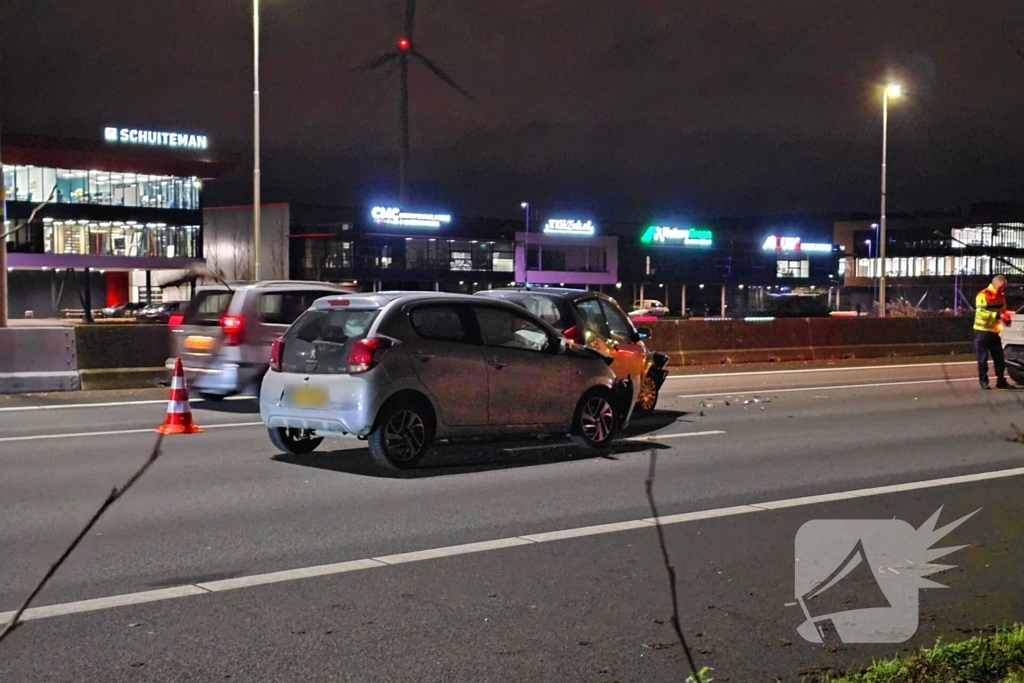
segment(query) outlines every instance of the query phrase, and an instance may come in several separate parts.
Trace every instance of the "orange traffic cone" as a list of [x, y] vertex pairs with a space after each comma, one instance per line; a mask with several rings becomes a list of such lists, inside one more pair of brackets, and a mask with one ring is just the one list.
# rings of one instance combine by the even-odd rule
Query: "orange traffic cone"
[[170, 392], [165, 421], [156, 431], [163, 434], [189, 434], [201, 432], [203, 430], [193, 423], [181, 361], [179, 357], [176, 361]]

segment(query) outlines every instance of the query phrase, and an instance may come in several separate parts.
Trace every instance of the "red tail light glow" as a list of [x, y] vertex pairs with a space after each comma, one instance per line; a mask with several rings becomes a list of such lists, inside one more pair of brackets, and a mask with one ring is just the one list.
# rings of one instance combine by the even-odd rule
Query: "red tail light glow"
[[281, 372], [281, 362], [285, 343], [283, 338], [278, 338], [272, 343], [270, 357], [270, 370], [276, 372]]
[[227, 346], [237, 346], [242, 343], [243, 323], [243, 319], [236, 316], [225, 316], [221, 319], [220, 323], [224, 333], [224, 344]]
[[358, 340], [352, 347], [347, 364], [349, 374], [359, 374], [371, 370], [379, 361], [384, 352], [393, 345], [389, 339], [375, 337]]
[[183, 322], [184, 315], [180, 313], [176, 314], [173, 314], [169, 317], [168, 322], [169, 327], [173, 328], [181, 326]]
[[586, 343], [585, 336], [583, 330], [580, 326], [572, 326], [566, 330], [563, 334], [566, 338], [578, 345], [585, 345]]

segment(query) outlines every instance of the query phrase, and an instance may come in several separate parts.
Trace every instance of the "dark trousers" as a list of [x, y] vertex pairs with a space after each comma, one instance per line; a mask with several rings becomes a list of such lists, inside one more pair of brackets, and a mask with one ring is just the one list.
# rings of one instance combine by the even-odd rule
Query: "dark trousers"
[[988, 385], [988, 359], [991, 354], [996, 376], [999, 383], [1005, 382], [1005, 363], [1003, 350], [999, 334], [992, 332], [975, 332], [975, 348], [978, 366], [978, 375], [981, 385]]

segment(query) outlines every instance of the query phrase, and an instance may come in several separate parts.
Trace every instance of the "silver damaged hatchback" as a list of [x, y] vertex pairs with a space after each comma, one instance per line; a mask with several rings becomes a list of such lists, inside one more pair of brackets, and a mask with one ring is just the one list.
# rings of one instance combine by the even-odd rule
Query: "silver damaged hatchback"
[[590, 349], [572, 347], [556, 330], [520, 307], [499, 301], [457, 294], [390, 292], [374, 294], [331, 296], [317, 300], [272, 347], [270, 370], [262, 381], [259, 411], [276, 448], [296, 455], [313, 451], [327, 435], [353, 435], [367, 440], [371, 454], [380, 465], [407, 469], [419, 463], [435, 439], [526, 434], [570, 434], [576, 443], [591, 448], [605, 447], [617, 432], [632, 396], [632, 387], [616, 379], [608, 357]]

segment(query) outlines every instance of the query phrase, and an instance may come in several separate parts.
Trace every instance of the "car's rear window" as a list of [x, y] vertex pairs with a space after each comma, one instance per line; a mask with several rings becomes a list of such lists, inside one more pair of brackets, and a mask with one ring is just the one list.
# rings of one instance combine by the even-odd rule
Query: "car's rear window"
[[319, 291], [299, 290], [301, 291], [286, 291], [266, 293], [260, 295], [258, 303], [258, 315], [260, 322], [270, 324], [290, 325], [318, 299], [329, 295], [329, 292]]
[[288, 331], [285, 336], [286, 339], [295, 339], [309, 343], [320, 342], [343, 344], [351, 340], [363, 338], [366, 334], [379, 313], [380, 309], [361, 310], [357, 309], [332, 309], [330, 310], [310, 310], [303, 314]]
[[225, 315], [234, 295], [234, 291], [224, 290], [205, 290], [196, 293], [184, 314], [183, 325], [218, 325], [221, 319]]

